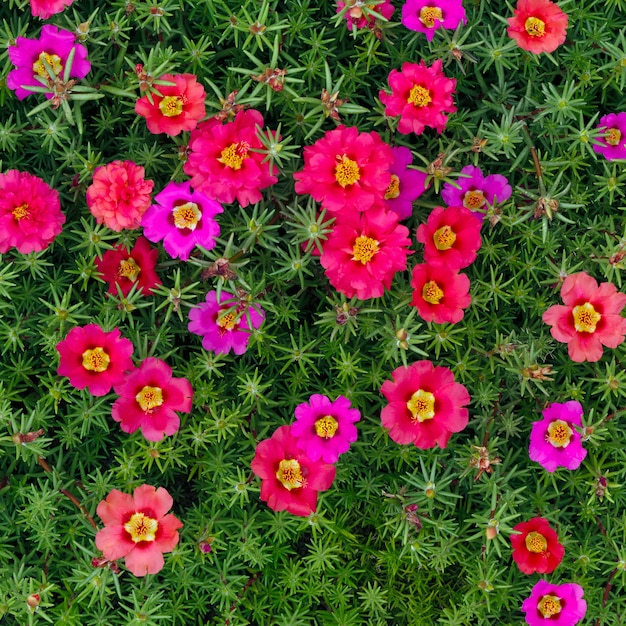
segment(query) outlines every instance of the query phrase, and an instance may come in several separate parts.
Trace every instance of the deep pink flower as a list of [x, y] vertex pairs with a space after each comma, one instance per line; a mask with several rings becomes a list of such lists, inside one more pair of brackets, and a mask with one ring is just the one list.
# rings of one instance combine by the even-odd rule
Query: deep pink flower
[[289, 426], [283, 425], [276, 430], [270, 439], [262, 440], [257, 446], [254, 458], [251, 463], [251, 470], [262, 479], [260, 497], [272, 509], [278, 511], [285, 510], [297, 516], [307, 516], [316, 511], [317, 493], [329, 489], [335, 477], [336, 469], [333, 465], [319, 461], [313, 461], [298, 447], [296, 438], [291, 435]]
[[51, 15], [60, 13], [67, 7], [71, 5], [74, 0], [30, 0], [31, 15], [43, 19], [48, 19]]
[[424, 33], [428, 41], [432, 41], [436, 30], [440, 28], [455, 30], [460, 23], [466, 24], [467, 22], [465, 10], [462, 5], [462, 0], [407, 0], [402, 8], [402, 24], [408, 29]]
[[[222, 289], [219, 301], [216, 290], [211, 290], [206, 295], [205, 302], [190, 309], [188, 330], [193, 333], [202, 336], [202, 344], [204, 349], [220, 354], [227, 354], [232, 349], [235, 354], [240, 355], [246, 351], [250, 337], [251, 329], [258, 329], [262, 324], [265, 318], [263, 310], [256, 304], [248, 305], [239, 302], [235, 296]], [[236, 311], [230, 311], [236, 305]]]
[[583, 588], [575, 583], [569, 583], [558, 585], [550, 583], [542, 579], [535, 584], [531, 592], [531, 596], [524, 601], [521, 608], [525, 615], [526, 623], [530, 626], [575, 626], [585, 617], [587, 606], [586, 602], [583, 598], [584, 594]]
[[[29, 86], [43, 87], [42, 83], [37, 80], [35, 75], [49, 80], [49, 75], [43, 64], [44, 59], [49, 64], [56, 76], [62, 76], [70, 52], [74, 48], [75, 54], [70, 75], [74, 79], [82, 79], [89, 73], [91, 66], [87, 58], [87, 49], [82, 45], [75, 42], [75, 35], [68, 31], [60, 29], [52, 25], [48, 24], [43, 26], [40, 37], [36, 39], [29, 39], [19, 35], [16, 39], [15, 45], [9, 46], [8, 50], [9, 58], [16, 68], [7, 75], [7, 88], [14, 90], [18, 99], [22, 100], [32, 93], [22, 87]], [[52, 98], [53, 93], [45, 93], [47, 99]]]
[[350, 446], [357, 438], [357, 429], [354, 423], [360, 420], [360, 413], [357, 409], [351, 408], [349, 399], [340, 395], [335, 401], [331, 401], [326, 395], [314, 394], [309, 398], [309, 402], [299, 404], [295, 410], [296, 421], [291, 424], [290, 431], [291, 435], [296, 438], [298, 447], [305, 452], [310, 460], [317, 461], [321, 459], [327, 463], [335, 463], [341, 454], [347, 452]]
[[10, 170], [5, 174], [0, 173], [0, 253], [5, 253], [14, 246], [21, 254], [45, 250], [61, 232], [66, 218], [61, 211], [58, 192], [39, 178], [29, 173], [16, 170]]
[[136, 488], [132, 496], [114, 489], [98, 504], [97, 513], [102, 520], [105, 527], [97, 532], [95, 541], [97, 547], [110, 562], [124, 557], [126, 566], [132, 574], [139, 577], [158, 573], [164, 566], [163, 553], [172, 551], [178, 543], [179, 539], [178, 529], [184, 525], [172, 514], [167, 514], [173, 504], [173, 499], [165, 489], [144, 484]]
[[114, 391], [120, 396], [112, 406], [112, 417], [117, 422], [121, 422], [121, 429], [127, 433], [132, 433], [141, 428], [143, 436], [150, 441], [160, 441], [167, 435], [174, 435], [179, 430], [180, 420], [176, 411], [190, 413], [192, 406], [193, 390], [187, 378], [174, 378], [170, 367], [161, 359], [150, 357], [145, 359], [140, 366], [127, 374], [123, 383], [114, 387]]
[[428, 175], [420, 170], [411, 169], [407, 166], [412, 165], [413, 157], [410, 149], [405, 147], [392, 147], [394, 161], [390, 169], [391, 180], [384, 197], [386, 207], [398, 214], [400, 221], [409, 218], [413, 210], [412, 203], [428, 189], [427, 181]]
[[517, 531], [518, 534], [511, 534], [510, 538], [513, 550], [512, 555], [514, 561], [522, 572], [526, 574], [542, 573], [552, 573], [562, 561], [565, 551], [564, 546], [559, 542], [557, 533], [550, 525], [547, 519], [540, 517], [533, 517], [529, 521], [519, 523], [513, 527], [513, 531]]
[[548, 0], [519, 0], [514, 11], [514, 16], [508, 19], [507, 35], [516, 41], [520, 48], [536, 54], [543, 52], [550, 53], [556, 50], [566, 39], [566, 30], [568, 26], [568, 17], [557, 4]]
[[530, 436], [529, 456], [531, 460], [538, 462], [549, 472], [554, 472], [557, 467], [564, 467], [571, 470], [577, 469], [585, 458], [588, 452], [582, 447], [581, 436], [575, 426], [582, 427], [583, 408], [578, 401], [569, 401], [564, 403], [553, 403], [543, 410], [543, 419], [533, 423]]
[[[366, 15], [361, 7], [354, 5], [345, 13], [346, 25], [351, 31], [353, 27], [360, 29], [367, 27], [372, 28], [376, 26], [376, 19], [370, 15]], [[393, 14], [395, 9], [391, 4], [389, 0], [383, 0], [382, 4], [370, 5], [366, 5], [368, 8], [381, 15], [386, 19], [389, 20]], [[346, 3], [341, 0], [337, 0], [337, 13], [344, 9]]]
[[599, 130], [604, 130], [604, 136], [597, 139], [598, 143], [593, 145], [594, 151], [601, 154], [608, 160], [626, 159], [626, 112], [613, 113], [603, 116], [596, 128]]

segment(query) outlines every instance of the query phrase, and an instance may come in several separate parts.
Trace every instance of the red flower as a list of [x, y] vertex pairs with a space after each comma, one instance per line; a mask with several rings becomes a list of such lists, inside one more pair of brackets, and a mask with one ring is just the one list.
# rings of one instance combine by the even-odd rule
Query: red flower
[[619, 315], [626, 304], [626, 294], [618, 293], [614, 284], [605, 282], [599, 286], [595, 279], [584, 272], [568, 275], [561, 286], [561, 296], [565, 305], [553, 305], [542, 316], [543, 321], [552, 326], [550, 333], [558, 341], [567, 343], [569, 356], [575, 362], [589, 361], [594, 362], [602, 358], [603, 346], [614, 348], [622, 343], [626, 334], [626, 320]]
[[47, 19], [52, 15], [62, 12], [67, 6], [71, 5], [74, 0], [30, 0], [31, 13], [34, 17], [38, 17], [41, 19]]
[[379, 91], [379, 97], [382, 103], [386, 105], [385, 115], [393, 117], [401, 116], [398, 126], [398, 132], [405, 134], [413, 132], [420, 135], [426, 127], [432, 127], [441, 133], [445, 127], [448, 119], [445, 113], [453, 113], [457, 110], [453, 103], [452, 97], [456, 86], [456, 80], [448, 78], [442, 73], [442, 60], [437, 60], [429, 68], [422, 60], [420, 64], [410, 63], [403, 63], [401, 73], [394, 69], [389, 74], [388, 81], [393, 93], [389, 95], [383, 91]]
[[435, 207], [429, 216], [426, 224], [421, 224], [417, 230], [417, 240], [425, 244], [424, 259], [428, 264], [435, 266], [445, 265], [448, 269], [461, 269], [470, 265], [476, 258], [476, 251], [480, 248], [482, 243], [480, 233], [481, 225], [480, 221], [470, 218], [474, 215], [469, 209], [459, 206], [452, 206], [447, 208]]
[[521, 534], [511, 534], [510, 538], [513, 549], [513, 559], [521, 571], [526, 574], [542, 573], [552, 573], [562, 560], [564, 555], [564, 547], [558, 540], [557, 534], [550, 526], [547, 519], [540, 517], [534, 517], [528, 521], [520, 523], [513, 527], [513, 531], [517, 531]]
[[364, 213], [350, 212], [339, 220], [324, 245], [320, 261], [331, 284], [340, 292], [350, 298], [356, 295], [360, 299], [381, 297], [386, 289], [390, 288], [395, 273], [406, 269], [406, 256], [412, 252], [406, 248], [411, 244], [408, 228], [398, 223], [399, 219], [397, 214], [389, 210], [376, 208]]
[[205, 94], [204, 87], [197, 80], [195, 75], [189, 74], [176, 75], [166, 74], [159, 78], [165, 81], [175, 82], [172, 86], [162, 85], [158, 87], [161, 96], [152, 93], [152, 104], [146, 95], [136, 101], [135, 112], [146, 118], [148, 130], [153, 134], [165, 133], [171, 136], [179, 135], [183, 131], [190, 131], [196, 128], [197, 124], [205, 115], [205, 108], [204, 104]]
[[173, 503], [173, 499], [165, 489], [144, 484], [134, 490], [133, 496], [113, 489], [106, 498], [98, 504], [97, 513], [106, 527], [96, 533], [96, 546], [110, 562], [124, 557], [126, 566], [133, 575], [138, 576], [158, 573], [164, 566], [163, 553], [172, 551], [179, 541], [178, 529], [184, 525], [172, 514], [167, 514]]
[[433, 266], [429, 264], [420, 264], [413, 267], [411, 285], [414, 289], [411, 305], [416, 307], [420, 316], [427, 322], [444, 323], [455, 323], [464, 318], [464, 309], [470, 305], [471, 299], [469, 292], [470, 282], [467, 276], [445, 266]]
[[262, 198], [261, 190], [276, 183], [275, 168], [271, 171], [269, 161], [264, 162], [265, 155], [257, 151], [265, 148], [257, 136], [256, 126], [264, 127], [263, 117], [258, 111], [250, 109], [238, 112], [233, 121], [223, 124], [218, 119], [214, 118], [200, 124], [191, 134], [189, 145], [190, 154], [184, 166], [185, 173], [192, 177], [190, 183], [194, 189], [221, 203], [231, 203], [236, 199], [243, 208], [251, 203], [259, 202]]
[[284, 425], [276, 430], [270, 439], [263, 440], [257, 446], [255, 456], [251, 464], [252, 471], [262, 479], [260, 497], [272, 509], [278, 511], [286, 510], [294, 515], [306, 516], [316, 511], [317, 493], [329, 489], [335, 477], [336, 469], [334, 465], [319, 461], [311, 461], [297, 445], [297, 439], [290, 434], [290, 426]]
[[156, 248], [152, 248], [145, 238], [139, 237], [136, 241], [134, 247], [129, 251], [121, 245], [116, 246], [114, 250], [109, 250], [104, 253], [101, 259], [96, 258], [94, 262], [98, 270], [109, 285], [108, 293], [118, 296], [118, 286], [125, 297], [136, 283], [142, 294], [150, 295], [155, 287], [162, 283], [156, 273], [155, 268], [158, 252]]
[[435, 447], [445, 448], [452, 433], [459, 432], [466, 427], [469, 417], [468, 409], [462, 408], [470, 402], [470, 395], [463, 385], [455, 382], [453, 372], [444, 367], [434, 367], [432, 362], [424, 360], [414, 363], [407, 367], [399, 367], [392, 372], [393, 381], [385, 381], [380, 391], [390, 403], [383, 408], [381, 415], [382, 426], [389, 429], [389, 437], [398, 444], [414, 443], [418, 448], [425, 449]]
[[391, 182], [390, 169], [394, 162], [394, 157], [390, 147], [384, 143], [376, 132], [359, 133], [357, 128], [341, 126], [328, 132], [313, 145], [304, 148], [304, 170], [294, 173], [296, 194], [309, 194], [330, 213], [336, 213], [342, 211], [365, 211], [376, 206], [384, 206], [385, 195]]
[[508, 19], [509, 27], [507, 31], [508, 35], [515, 40], [521, 48], [536, 54], [543, 52], [551, 53], [565, 41], [568, 22], [568, 16], [554, 3], [549, 0], [519, 0], [513, 16]]

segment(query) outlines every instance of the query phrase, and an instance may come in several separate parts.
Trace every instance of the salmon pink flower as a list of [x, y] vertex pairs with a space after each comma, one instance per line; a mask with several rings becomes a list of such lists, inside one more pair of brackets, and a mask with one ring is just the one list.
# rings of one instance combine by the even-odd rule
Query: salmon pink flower
[[161, 359], [150, 357], [145, 359], [138, 368], [134, 369], [127, 374], [123, 383], [114, 387], [114, 391], [120, 396], [112, 406], [112, 417], [117, 422], [121, 422], [121, 429], [128, 434], [141, 429], [143, 436], [150, 441], [160, 441], [167, 435], [174, 435], [179, 430], [180, 420], [176, 411], [187, 413], [191, 412], [193, 393], [191, 385], [186, 378], [174, 378], [170, 367]]
[[602, 117], [597, 127], [598, 130], [604, 130], [604, 135], [598, 138], [598, 143], [593, 146], [594, 151], [601, 154], [608, 160], [626, 159], [626, 112], [612, 113]]
[[337, 3], [337, 13], [339, 13], [345, 8], [346, 4], [350, 7], [345, 14], [347, 28], [351, 30], [354, 28], [361, 29], [366, 27], [373, 28], [376, 24], [376, 18], [364, 12], [361, 6], [364, 5], [369, 9], [381, 15], [387, 20], [391, 18], [395, 10], [389, 0], [384, 0], [379, 4], [368, 4], [356, 2], [353, 0], [348, 0], [348, 3], [338, 0]]
[[175, 548], [179, 540], [178, 529], [184, 525], [173, 514], [168, 513], [174, 502], [169, 493], [162, 487], [158, 488], [145, 484], [135, 488], [132, 496], [114, 489], [98, 505], [96, 512], [103, 522], [105, 527], [97, 532], [95, 541], [97, 547], [110, 562], [124, 557], [126, 566], [133, 575], [140, 577], [150, 574], [157, 574], [164, 566], [163, 553], [170, 552]]
[[550, 583], [542, 579], [535, 584], [531, 592], [531, 596], [524, 601], [521, 608], [525, 615], [526, 623], [530, 626], [575, 626], [585, 617], [587, 606], [586, 602], [583, 598], [584, 594], [583, 588], [575, 583], [569, 583], [558, 585]]
[[297, 446], [297, 439], [291, 434], [289, 425], [283, 425], [276, 430], [270, 439], [262, 440], [257, 446], [254, 458], [251, 463], [251, 470], [262, 480], [260, 498], [272, 509], [278, 511], [285, 510], [294, 515], [307, 516], [316, 511], [317, 498], [318, 492], [328, 490], [335, 478], [336, 470], [334, 465], [319, 461], [313, 461]]
[[568, 17], [555, 3], [548, 0], [519, 0], [514, 11], [514, 16], [508, 19], [509, 26], [507, 30], [508, 35], [524, 50], [537, 54], [544, 52], [550, 53], [556, 50], [561, 44], [565, 42], [568, 23]]
[[394, 161], [390, 169], [391, 180], [384, 197], [386, 207], [396, 213], [401, 221], [412, 216], [413, 208], [412, 203], [426, 191], [429, 186], [426, 182], [428, 177], [426, 173], [419, 170], [409, 168], [413, 160], [413, 156], [409, 148], [403, 147], [392, 147]]
[[614, 284], [606, 282], [599, 286], [595, 279], [584, 272], [568, 275], [561, 286], [561, 296], [565, 305], [554, 305], [544, 312], [542, 318], [544, 322], [552, 326], [550, 332], [557, 341], [567, 343], [569, 356], [575, 362], [596, 362], [602, 357], [603, 347], [615, 348], [623, 342], [626, 331], [626, 320], [619, 315], [626, 304], [626, 294], [618, 293]]
[[67, 7], [71, 5], [74, 0], [30, 0], [30, 7], [32, 16], [42, 19], [48, 19], [51, 15], [60, 13]]
[[528, 521], [517, 524], [512, 528], [519, 533], [510, 535], [513, 551], [513, 559], [522, 573], [527, 574], [541, 573], [552, 573], [562, 561], [565, 551], [563, 546], [558, 540], [558, 535], [551, 527], [547, 519], [540, 517], [534, 517]]
[[470, 401], [470, 395], [463, 385], [454, 381], [454, 376], [451, 370], [440, 366], [434, 367], [431, 361], [424, 360], [412, 364], [407, 367], [399, 367], [392, 372], [393, 381], [386, 380], [381, 387], [381, 392], [388, 401], [381, 414], [382, 425], [389, 430], [389, 437], [398, 444], [412, 443], [420, 449], [426, 449], [436, 447], [445, 448], [452, 433], [461, 432], [467, 425], [470, 415], [465, 407]]
[[424, 33], [428, 41], [432, 41], [436, 30], [442, 28], [455, 30], [460, 23], [466, 24], [467, 22], [465, 10], [462, 5], [462, 0], [407, 0], [402, 9], [402, 24], [408, 29]]

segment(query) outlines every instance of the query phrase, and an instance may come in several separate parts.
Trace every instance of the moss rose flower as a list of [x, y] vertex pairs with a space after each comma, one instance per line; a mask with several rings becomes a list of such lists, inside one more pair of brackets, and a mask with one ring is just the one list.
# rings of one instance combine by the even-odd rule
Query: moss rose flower
[[555, 3], [548, 0], [519, 0], [514, 11], [514, 16], [508, 19], [509, 26], [507, 30], [508, 35], [517, 42], [520, 48], [536, 54], [543, 52], [550, 53], [556, 50], [566, 40], [566, 31], [568, 24], [568, 17]]
[[619, 113], [613, 113], [603, 116], [600, 120], [597, 129], [604, 131], [604, 135], [597, 139], [598, 143], [593, 145], [594, 152], [601, 154], [608, 160], [615, 160], [626, 159], [626, 112]]
[[542, 579], [537, 582], [532, 589], [531, 596], [524, 601], [521, 608], [525, 615], [526, 623], [530, 626], [575, 626], [585, 617], [587, 606], [586, 602], [583, 598], [584, 594], [583, 588], [575, 583], [569, 583], [558, 585], [550, 583]]
[[565, 551], [563, 545], [559, 542], [557, 533], [550, 525], [547, 519], [540, 517], [534, 517], [528, 521], [517, 524], [512, 528], [519, 534], [511, 534], [510, 538], [513, 550], [512, 556], [520, 571], [526, 574], [542, 573], [552, 573], [562, 561]]
[[460, 23], [467, 23], [466, 12], [462, 5], [462, 0], [407, 0], [402, 8], [402, 24], [408, 29], [424, 33], [428, 41], [432, 41], [436, 30], [442, 28], [455, 30]]
[[48, 19], [52, 15], [60, 13], [67, 7], [71, 5], [74, 0], [30, 0], [30, 5], [31, 13], [34, 17], [38, 17], [41, 19]]

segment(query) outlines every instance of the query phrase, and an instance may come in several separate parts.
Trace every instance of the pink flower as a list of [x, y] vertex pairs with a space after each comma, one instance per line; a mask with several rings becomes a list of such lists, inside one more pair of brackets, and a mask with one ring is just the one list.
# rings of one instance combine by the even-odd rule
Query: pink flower
[[392, 147], [394, 161], [390, 169], [391, 180], [384, 197], [386, 207], [398, 214], [400, 220], [408, 219], [412, 214], [413, 208], [412, 203], [426, 191], [429, 186], [426, 182], [428, 175], [419, 170], [409, 168], [413, 160], [413, 156], [409, 148], [403, 147]]
[[126, 372], [134, 367], [131, 357], [133, 350], [133, 346], [130, 340], [122, 337], [118, 328], [106, 333], [99, 325], [89, 324], [82, 327], [75, 327], [69, 332], [65, 339], [59, 342], [56, 347], [60, 357], [57, 375], [68, 377], [71, 385], [78, 389], [87, 388], [93, 396], [102, 396], [108, 393], [112, 387], [123, 382]]
[[569, 356], [574, 362], [597, 361], [602, 357], [603, 347], [615, 348], [623, 342], [626, 331], [626, 320], [619, 315], [626, 304], [626, 294], [618, 293], [614, 284], [606, 282], [599, 286], [595, 279], [584, 272], [568, 275], [561, 286], [561, 296], [565, 305], [553, 305], [542, 316], [543, 321], [552, 326], [550, 332], [557, 341], [567, 343]]
[[455, 30], [460, 23], [466, 24], [467, 22], [465, 10], [462, 5], [462, 0], [407, 0], [402, 9], [402, 24], [409, 29], [420, 32], [425, 34], [428, 41], [432, 41], [436, 30], [440, 28]]
[[347, 452], [351, 443], [357, 440], [357, 429], [354, 423], [360, 420], [360, 412], [356, 409], [350, 407], [350, 402], [345, 396], [339, 396], [333, 403], [327, 396], [315, 394], [309, 398], [309, 402], [300, 404], [296, 407], [295, 412], [296, 421], [291, 425], [290, 430], [291, 435], [296, 438], [298, 447], [303, 450], [311, 461], [317, 461], [321, 459], [327, 463], [335, 463], [338, 459], [340, 454]]
[[29, 173], [16, 170], [10, 170], [5, 174], [0, 173], [0, 253], [5, 253], [14, 246], [21, 254], [45, 250], [61, 232], [66, 218], [61, 211], [58, 192], [50, 187], [41, 179]]
[[538, 54], [542, 52], [550, 53], [556, 50], [566, 39], [566, 31], [568, 24], [568, 17], [555, 3], [548, 0], [519, 0], [514, 11], [514, 16], [508, 19], [507, 35], [516, 41], [520, 48]]
[[569, 583], [558, 585], [550, 583], [542, 579], [535, 584], [531, 592], [531, 596], [524, 601], [521, 608], [525, 615], [526, 623], [530, 626], [575, 626], [585, 617], [587, 606], [586, 602], [583, 598], [584, 594], [583, 588], [575, 583]]
[[[75, 54], [70, 75], [74, 79], [82, 79], [89, 73], [91, 66], [87, 58], [87, 49], [82, 45], [75, 42], [75, 35], [68, 31], [60, 29], [52, 25], [48, 24], [43, 26], [39, 39], [30, 39], [20, 36], [16, 38], [15, 45], [9, 46], [8, 50], [9, 58], [17, 68], [8, 73], [6, 84], [8, 88], [15, 91], [17, 98], [21, 101], [32, 93], [22, 87], [27, 86], [43, 87], [42, 83], [35, 78], [38, 76], [48, 80], [49, 75], [43, 63], [43, 59], [49, 64], [56, 76], [62, 76], [71, 50], [75, 49]], [[52, 99], [53, 93], [45, 93], [46, 99]]]
[[134, 490], [133, 496], [113, 489], [106, 498], [98, 504], [97, 513], [102, 520], [105, 527], [96, 533], [96, 546], [110, 562], [124, 557], [126, 566], [132, 574], [139, 577], [158, 573], [164, 566], [163, 553], [172, 551], [178, 543], [179, 539], [178, 529], [184, 525], [172, 514], [167, 514], [173, 504], [173, 499], [165, 489], [144, 484]]
[[552, 573], [561, 562], [565, 552], [564, 547], [558, 540], [558, 536], [556, 532], [550, 525], [547, 519], [540, 517], [533, 517], [529, 521], [519, 523], [512, 528], [519, 534], [511, 534], [510, 538], [513, 550], [512, 556], [520, 571], [526, 574], [542, 573]]
[[[356, 4], [346, 11], [345, 16], [347, 28], [351, 31], [353, 27], [360, 29], [367, 27], [372, 28], [376, 26], [376, 19], [369, 14], [366, 14], [361, 7]], [[364, 5], [369, 9], [381, 15], [386, 19], [389, 20], [393, 14], [395, 9], [391, 4], [389, 0], [383, 0], [381, 4], [373, 5]], [[347, 4], [341, 0], [337, 0], [337, 13], [341, 12]]]
[[574, 470], [578, 468], [587, 455], [587, 451], [582, 447], [581, 436], [575, 427], [582, 427], [583, 408], [578, 401], [569, 401], [565, 403], [553, 403], [543, 410], [543, 419], [533, 423], [530, 436], [529, 456], [531, 460], [538, 462], [549, 472], [554, 472], [557, 467], [564, 467], [570, 470]]
[[161, 359], [151, 357], [144, 359], [139, 367], [127, 374], [124, 382], [113, 389], [120, 396], [112, 406], [112, 417], [117, 422], [121, 422], [121, 429], [128, 434], [140, 429], [148, 441], [160, 441], [167, 435], [174, 435], [179, 430], [180, 420], [175, 410], [187, 413], [191, 412], [193, 392], [191, 385], [186, 378], [173, 378], [171, 368]]
[[112, 230], [119, 232], [124, 229], [134, 229], [139, 228], [143, 214], [151, 204], [151, 195], [154, 185], [153, 181], [144, 179], [145, 169], [131, 161], [122, 161], [116, 160], [105, 166], [97, 167], [94, 173], [92, 184], [88, 187], [86, 195], [88, 208], [99, 224], [103, 223]]
[[453, 113], [457, 110], [453, 103], [452, 96], [455, 92], [456, 80], [447, 78], [443, 73], [441, 60], [437, 60], [430, 66], [426, 66], [423, 60], [418, 64], [405, 62], [400, 73], [393, 68], [388, 77], [388, 81], [392, 91], [390, 95], [381, 90], [378, 95], [382, 103], [386, 105], [385, 115], [391, 117], [400, 116], [398, 131], [403, 134], [408, 134], [412, 132], [419, 135], [428, 127], [434, 128], [441, 134], [447, 123], [448, 119], [445, 113]]
[[[202, 344], [204, 349], [219, 354], [228, 354], [232, 348], [235, 354], [240, 355], [246, 351], [252, 329], [258, 329], [264, 321], [265, 315], [262, 309], [257, 305], [248, 305], [240, 303], [234, 295], [222, 290], [219, 301], [216, 290], [211, 290], [206, 295], [205, 302], [190, 309], [188, 331], [203, 337]], [[232, 309], [237, 305], [234, 311]]]
[[43, 19], [48, 19], [51, 15], [60, 13], [67, 7], [71, 5], [74, 0], [30, 0], [31, 15]]
[[278, 511], [286, 510], [296, 516], [307, 516], [316, 511], [317, 494], [330, 488], [335, 477], [336, 469], [333, 465], [318, 461], [313, 461], [298, 447], [296, 438], [291, 435], [289, 426], [283, 425], [276, 430], [271, 438], [259, 442], [251, 466], [252, 472], [262, 479], [260, 497], [272, 509]]
[[613, 160], [626, 159], [626, 112], [613, 113], [603, 116], [596, 128], [604, 131], [603, 137], [597, 139], [598, 143], [593, 145], [594, 151], [601, 154], [608, 160]]
[[393, 381], [385, 381], [380, 390], [388, 402], [381, 412], [382, 425], [389, 430], [389, 437], [398, 444], [412, 443], [419, 448], [426, 449], [436, 447], [445, 448], [452, 433], [460, 432], [466, 427], [470, 415], [465, 407], [470, 401], [470, 395], [463, 385], [454, 381], [454, 376], [451, 370], [440, 366], [434, 367], [432, 362], [425, 360], [414, 363], [407, 367], [399, 367], [392, 372]]

